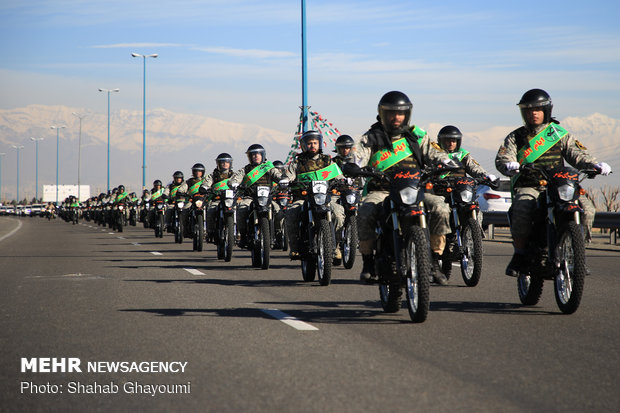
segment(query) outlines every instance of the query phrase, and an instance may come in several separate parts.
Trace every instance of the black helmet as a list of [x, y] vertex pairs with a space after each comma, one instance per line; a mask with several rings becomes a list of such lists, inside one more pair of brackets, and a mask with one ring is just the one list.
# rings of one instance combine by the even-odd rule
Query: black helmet
[[158, 186], [162, 186], [162, 181], [158, 179], [154, 181], [153, 184], [154, 187]]
[[175, 171], [173, 175], [173, 179], [175, 180], [179, 178], [182, 179], [184, 179], [184, 175], [183, 172], [179, 171]]
[[352, 137], [348, 135], [341, 135], [336, 139], [335, 143], [336, 149], [333, 151], [337, 153], [339, 148], [352, 148], [354, 145], [354, 141]]
[[216, 159], [216, 163], [218, 170], [222, 171], [225, 170], [221, 167], [220, 163], [223, 162], [229, 162], [230, 164], [230, 169], [232, 169], [232, 167], [233, 159], [231, 155], [227, 153], [222, 153], [218, 155]]
[[205, 173], [205, 168], [203, 164], [201, 163], [197, 163], [193, 165], [191, 169], [194, 176], [196, 176], [196, 172], [201, 171], [203, 175], [202, 174], [203, 178]]
[[321, 132], [314, 130], [310, 130], [305, 132], [304, 132], [300, 138], [300, 145], [302, 152], [306, 152], [308, 148], [306, 143], [311, 140], [319, 140], [319, 148], [318, 153], [322, 153], [323, 142]]
[[457, 127], [450, 125], [442, 127], [437, 136], [439, 145], [442, 149], [446, 150], [447, 146], [445, 142], [446, 139], [457, 139], [457, 144], [456, 148], [457, 150], [461, 148], [462, 135], [461, 131]]
[[265, 162], [266, 160], [266, 151], [262, 145], [258, 144], [253, 144], [248, 147], [246, 154], [250, 163], [253, 164], [252, 158], [252, 154], [256, 153], [260, 153], [262, 158], [261, 163]]
[[527, 126], [527, 119], [525, 115], [526, 109], [533, 108], [541, 108], [544, 113], [544, 124], [551, 122], [551, 114], [553, 106], [550, 95], [545, 91], [541, 89], [531, 89], [524, 93], [518, 104], [516, 104], [520, 107], [522, 118]]
[[274, 167], [275, 167], [281, 170], [286, 168], [283, 162], [279, 160], [277, 160], [273, 162]]
[[[378, 105], [378, 119], [390, 136], [395, 136], [404, 132], [408, 127], [413, 105], [409, 98], [403, 93], [399, 91], [392, 91], [383, 95]], [[388, 123], [387, 113], [391, 111], [405, 112], [405, 118], [402, 125], [398, 128], [392, 129]]]
[[124, 185], [119, 185], [118, 187], [118, 191], [119, 193], [123, 193], [125, 192], [125, 188]]

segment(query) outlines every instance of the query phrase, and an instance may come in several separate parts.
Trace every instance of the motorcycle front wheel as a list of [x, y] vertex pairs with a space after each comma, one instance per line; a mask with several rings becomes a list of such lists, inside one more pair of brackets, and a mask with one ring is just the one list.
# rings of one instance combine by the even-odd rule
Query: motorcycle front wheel
[[461, 258], [461, 272], [463, 280], [468, 287], [473, 287], [478, 284], [482, 273], [483, 252], [482, 239], [482, 232], [477, 220], [471, 218], [466, 221], [461, 234], [463, 250], [463, 255]]
[[194, 232], [194, 243], [196, 251], [203, 251], [204, 235], [204, 223], [203, 216], [199, 213], [196, 217]]
[[234, 226], [233, 215], [225, 217], [224, 237], [219, 241], [224, 243], [223, 247], [224, 259], [225, 262], [230, 262], [232, 258], [233, 249], [235, 238], [234, 230]]
[[181, 217], [177, 217], [178, 221], [176, 222], [174, 235], [175, 239], [175, 242], [181, 244], [183, 241], [183, 225], [181, 219]]
[[405, 257], [406, 267], [406, 295], [408, 311], [412, 321], [416, 323], [420, 323], [425, 321], [428, 314], [430, 303], [429, 291], [432, 268], [430, 252], [427, 242], [427, 238], [423, 228], [416, 226], [412, 226], [409, 230], [406, 239]]
[[518, 292], [521, 303], [526, 306], [535, 305], [538, 303], [542, 293], [544, 280], [543, 278], [535, 276], [534, 277], [526, 274], [520, 274], [517, 279]]
[[354, 264], [359, 241], [358, 236], [358, 231], [356, 219], [357, 217], [353, 215], [348, 217], [344, 225], [343, 250], [343, 264], [344, 268], [348, 269], [352, 268]]
[[326, 219], [320, 220], [317, 236], [317, 255], [316, 259], [317, 271], [320, 285], [325, 286], [329, 285], [331, 280], [332, 264], [333, 259], [332, 259], [334, 248], [332, 244], [332, 239], [331, 224]]
[[584, 238], [578, 224], [572, 221], [560, 231], [558, 244], [556, 248], [556, 256], [559, 260], [560, 264], [560, 268], [556, 270], [554, 281], [554, 291], [557, 305], [564, 314], [572, 314], [578, 309], [583, 291], [586, 271]]
[[259, 221], [260, 232], [258, 237], [260, 262], [258, 266], [262, 269], [268, 269], [270, 261], [271, 242], [270, 231], [270, 223], [268, 217], [262, 217]]

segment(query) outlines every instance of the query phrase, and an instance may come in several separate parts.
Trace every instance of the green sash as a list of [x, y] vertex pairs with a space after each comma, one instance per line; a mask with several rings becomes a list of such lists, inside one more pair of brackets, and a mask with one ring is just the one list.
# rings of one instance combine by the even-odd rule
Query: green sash
[[324, 168], [314, 171], [298, 174], [296, 178], [299, 182], [307, 181], [326, 180], [330, 180], [342, 174], [342, 172], [336, 163], [333, 163], [328, 166]]
[[545, 153], [561, 140], [561, 139], [569, 133], [557, 124], [551, 123], [548, 127], [529, 140], [529, 145], [523, 147], [517, 154], [517, 160], [521, 166], [522, 165], [532, 163]]
[[73, 203], [72, 202], [71, 207], [78, 207], [81, 205], [78, 203]]
[[405, 159], [414, 154], [405, 138], [402, 138], [392, 142], [393, 150], [386, 149], [382, 149], [376, 152], [370, 159], [370, 165], [381, 171], [384, 171]]
[[161, 187], [160, 189], [153, 193], [151, 199], [154, 200], [162, 196], [164, 190]]
[[193, 195], [197, 193], [198, 192], [201, 185], [204, 181], [204, 179], [202, 179], [198, 181], [191, 186], [188, 191], [189, 193], [189, 195]]
[[[457, 151], [450, 153], [448, 153], [448, 156], [453, 160], [460, 162], [467, 156], [470, 152], [462, 148]], [[450, 175], [450, 171], [440, 175], [439, 177], [442, 179]]]
[[[517, 154], [517, 159], [520, 165], [523, 165], [535, 162], [537, 159], [558, 143], [569, 133], [565, 129], [554, 123], [550, 123], [546, 128], [530, 139], [528, 144], [519, 150]], [[520, 172], [511, 177], [511, 192], [513, 192], [514, 185], [520, 176]]]
[[212, 185], [212, 190], [215, 191], [225, 190], [230, 189], [227, 185], [230, 178], [228, 178], [223, 180], [222, 180]]
[[180, 187], [180, 185], [179, 185], [175, 187], [170, 190], [170, 198], [174, 198]]
[[123, 193], [118, 195], [117, 196], [115, 203], [116, 201], [117, 203], [124, 199], [124, 198], [128, 196], [128, 193], [126, 192]]
[[248, 187], [252, 185], [266, 174], [270, 170], [275, 166], [269, 161], [267, 161], [257, 166], [245, 175], [242, 182], [242, 186]]

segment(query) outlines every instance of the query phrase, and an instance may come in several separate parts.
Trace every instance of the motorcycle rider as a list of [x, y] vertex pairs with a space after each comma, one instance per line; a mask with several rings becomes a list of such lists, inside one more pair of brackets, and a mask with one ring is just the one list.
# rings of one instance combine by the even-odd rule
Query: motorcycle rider
[[[274, 248], [278, 249], [282, 248], [283, 244], [282, 234], [285, 230], [285, 216], [284, 209], [280, 208], [279, 203], [277, 206], [277, 213], [274, 209], [274, 229], [276, 236], [274, 243]], [[286, 166], [281, 160], [277, 160], [273, 162], [274, 167], [280, 170], [281, 176], [284, 176]], [[288, 192], [288, 188], [281, 188], [280, 190], [284, 192]], [[280, 234], [279, 237], [277, 234]]]
[[[552, 115], [552, 101], [550, 95], [542, 89], [531, 89], [524, 93], [518, 104], [525, 124], [509, 134], [499, 148], [495, 161], [496, 168], [500, 173], [511, 177], [513, 197], [510, 213], [511, 232], [513, 240], [514, 254], [506, 269], [506, 275], [515, 276], [527, 270], [528, 262], [527, 256], [528, 252], [527, 247], [532, 228], [532, 222], [538, 196], [544, 189], [539, 183], [543, 176], [538, 172], [531, 170], [520, 171], [520, 166], [529, 163], [551, 168], [564, 166], [564, 160], [577, 169], [595, 168], [603, 175], [611, 174], [611, 168], [606, 162], [598, 162], [577, 139], [564, 129]], [[586, 226], [591, 228], [595, 211], [592, 202], [581, 194], [579, 201], [584, 211]]]
[[[356, 164], [363, 166], [369, 165], [381, 168], [381, 164], [387, 165], [396, 161], [393, 165], [383, 167], [383, 171], [397, 164], [403, 167], [417, 167], [422, 169], [426, 166], [441, 163], [446, 164], [450, 163], [450, 158], [439, 146], [430, 140], [426, 132], [417, 126], [409, 126], [413, 105], [407, 95], [399, 91], [390, 91], [379, 100], [377, 121], [358, 141], [354, 149]], [[384, 200], [389, 194], [389, 184], [373, 179], [366, 184], [368, 193], [364, 197], [359, 208], [358, 226], [360, 245], [363, 261], [363, 268], [360, 274], [360, 279], [367, 282], [376, 281], [374, 253], [376, 239], [375, 228]], [[426, 208], [430, 213], [431, 232], [443, 235], [441, 228], [449, 228], [449, 208], [442, 197], [430, 194], [424, 201]], [[393, 150], [393, 142], [405, 138], [408, 150], [399, 156]], [[439, 272], [435, 271], [434, 280], [441, 285], [447, 285], [447, 278]], [[438, 250], [441, 244], [440, 239], [431, 237], [432, 250]], [[435, 225], [438, 229], [433, 231]]]
[[189, 209], [191, 206], [192, 196], [198, 193], [201, 186], [205, 180], [205, 166], [201, 163], [195, 163], [192, 167], [192, 176], [186, 182], [188, 189], [189, 201], [184, 208], [182, 214], [183, 224], [184, 222], [185, 237], [190, 238], [191, 236], [191, 228], [189, 228]]
[[[261, 185], [271, 187], [274, 182], [280, 182], [282, 172], [266, 159], [266, 151], [262, 145], [258, 144], [253, 144], [248, 147], [246, 153], [249, 163], [233, 174], [229, 181], [229, 185], [237, 185], [241, 184], [244, 188]], [[252, 201], [252, 197], [245, 195], [237, 204], [237, 228], [241, 238], [239, 245], [242, 249], [248, 246], [248, 238], [246, 221], [249, 213], [249, 207]], [[279, 207], [276, 203], [272, 201], [274, 215], [279, 211]]]
[[[310, 130], [303, 133], [299, 141], [302, 152], [296, 155], [296, 158], [289, 165], [286, 171], [284, 178], [293, 182], [299, 174], [306, 173], [323, 169], [334, 163], [335, 163], [330, 156], [322, 153], [323, 140], [320, 132], [314, 130]], [[298, 226], [300, 219], [301, 210], [304, 200], [301, 194], [301, 190], [294, 190], [292, 194], [293, 196], [293, 202], [286, 211], [286, 230], [290, 245], [290, 259], [300, 259]], [[344, 210], [342, 206], [337, 203], [337, 197], [332, 197], [330, 203], [334, 219], [337, 245], [341, 242], [339, 239], [342, 227], [344, 223]], [[337, 261], [342, 259], [342, 255], [339, 247], [335, 247], [334, 252], [334, 257]], [[344, 176], [341, 174], [329, 179], [336, 179], [343, 180]]]
[[174, 204], [179, 197], [186, 197], [188, 189], [186, 182], [184, 180], [184, 176], [183, 172], [179, 171], [175, 171], [173, 175], [173, 180], [165, 189], [162, 195], [169, 205], [172, 205], [172, 207], [168, 208], [165, 213], [165, 224], [169, 232], [172, 232], [171, 224], [172, 217], [174, 213]]
[[[228, 189], [228, 181], [231, 177], [233, 173], [232, 169], [233, 159], [231, 155], [227, 153], [220, 153], [215, 160], [216, 162], [216, 167], [211, 174], [206, 177], [202, 185], [207, 191], [218, 191], [224, 189]], [[206, 215], [207, 233], [207, 238], [213, 240], [215, 236], [216, 212], [217, 212], [218, 202], [212, 200], [209, 204]]]
[[[148, 200], [153, 202], [163, 196], [164, 190], [161, 180], [158, 179], [153, 182], [153, 187], [150, 192], [150, 196]], [[149, 227], [153, 228], [155, 225], [155, 220], [156, 210], [151, 203], [151, 207], [148, 213], [148, 219]]]
[[340, 135], [336, 140], [335, 144], [335, 148], [334, 152], [338, 154], [332, 158], [334, 162], [336, 162], [341, 169], [344, 163], [354, 162], [354, 157], [352, 151], [355, 143], [352, 137], [348, 135]]

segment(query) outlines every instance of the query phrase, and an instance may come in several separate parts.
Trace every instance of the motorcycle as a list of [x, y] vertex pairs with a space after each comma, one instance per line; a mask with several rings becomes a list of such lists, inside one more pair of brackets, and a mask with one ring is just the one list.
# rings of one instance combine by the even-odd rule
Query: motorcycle
[[446, 202], [450, 205], [451, 213], [450, 223], [452, 232], [446, 236], [447, 240], [441, 259], [441, 270], [449, 280], [451, 274], [453, 262], [459, 262], [460, 264], [462, 278], [467, 286], [473, 287], [478, 284], [482, 273], [483, 259], [483, 248], [482, 244], [483, 234], [479, 218], [480, 211], [476, 197], [476, 187], [482, 183], [496, 189], [499, 183], [480, 178], [449, 176], [433, 180], [433, 187], [437, 195], [446, 195]]
[[[279, 223], [279, 228], [274, 231], [273, 244], [273, 248], [281, 248], [283, 252], [288, 250], [288, 240], [285, 229], [285, 220], [283, 219]], [[287, 186], [286, 188], [281, 187], [280, 188], [273, 197], [273, 199], [279, 206], [283, 217], [286, 215], [286, 211], [291, 201], [290, 191]]]
[[563, 314], [572, 314], [578, 309], [583, 292], [586, 273], [585, 243], [581, 225], [581, 216], [583, 211], [578, 202], [578, 198], [584, 191], [579, 184], [586, 178], [593, 178], [599, 171], [592, 169], [578, 170], [568, 167], [548, 169], [530, 163], [521, 167], [521, 171], [532, 170], [540, 172], [544, 178], [539, 184], [545, 188], [538, 197], [533, 225], [534, 231], [529, 238], [530, 257], [529, 270], [520, 274], [517, 278], [518, 294], [523, 305], [537, 305], [542, 293], [544, 280], [554, 280], [554, 293], [557, 305]]
[[193, 251], [203, 251], [203, 247], [205, 236], [205, 217], [206, 211], [204, 207], [205, 199], [205, 195], [199, 193], [192, 195], [192, 203], [189, 215], [189, 227], [190, 225], [193, 241]]
[[248, 231], [247, 238], [249, 241], [248, 245], [251, 252], [252, 266], [264, 269], [269, 269], [270, 255], [274, 222], [273, 221], [273, 209], [271, 203], [271, 187], [267, 186], [255, 185], [246, 190], [252, 197], [252, 201], [249, 206], [248, 211], [247, 223], [246, 227]]
[[135, 203], [131, 202], [129, 206], [129, 217], [128, 221], [129, 225], [134, 226], [138, 225], [137, 224], [137, 218], [138, 214], [137, 209]]
[[183, 244], [184, 229], [183, 226], [182, 212], [186, 202], [185, 194], [177, 194], [177, 197], [174, 203], [173, 209], [174, 208], [172, 225], [172, 230], [174, 234], [175, 243]]
[[114, 216], [113, 220], [113, 224], [112, 228], [117, 230], [119, 232], [123, 232], [123, 227], [126, 226], [126, 218], [125, 216], [126, 204], [123, 200], [113, 207], [114, 214], [112, 215]]
[[163, 199], [160, 197], [152, 201], [154, 210], [154, 222], [151, 223], [151, 225], [154, 230], [156, 238], [163, 238], [164, 226], [164, 221], [165, 214], [166, 204]]
[[150, 207], [150, 201], [146, 201], [141, 205], [140, 212], [140, 222], [142, 222], [144, 228], [149, 228], [148, 216]]
[[[213, 199], [218, 202], [217, 206], [215, 223], [216, 227], [214, 232], [215, 234], [214, 242], [217, 248], [217, 258], [226, 260], [224, 262], [230, 262], [232, 258], [232, 254], [236, 236], [236, 203], [237, 201], [235, 192], [236, 188], [231, 189], [225, 189], [217, 191]], [[203, 193], [203, 187], [199, 190]]]
[[343, 207], [345, 214], [345, 221], [342, 229], [341, 247], [343, 258], [343, 265], [347, 270], [353, 267], [359, 243], [357, 223], [357, 217], [358, 207], [361, 197], [360, 190], [350, 183], [344, 187], [340, 191], [340, 203]]
[[434, 175], [445, 170], [439, 167], [425, 170], [392, 167], [383, 173], [369, 167], [361, 168], [354, 164], [346, 164], [342, 171], [348, 176], [363, 176], [386, 180], [390, 186], [389, 194], [383, 203], [376, 229], [377, 233], [377, 241], [375, 253], [375, 270], [379, 280], [379, 293], [383, 311], [390, 313], [398, 312], [401, 306], [402, 288], [406, 290], [406, 299], [409, 316], [413, 322], [420, 323], [426, 320], [430, 304], [430, 279], [432, 275], [432, 268], [430, 248], [424, 203], [424, 188], [429, 189], [433, 187], [430, 181]]
[[336, 246], [332, 214], [330, 206], [331, 194], [330, 190], [335, 185], [335, 181], [316, 181], [298, 182], [302, 189], [301, 195], [305, 198], [301, 208], [301, 216], [298, 233], [300, 234], [299, 247], [303, 280], [308, 282], [315, 280], [317, 273], [320, 285], [325, 286], [330, 285], [334, 250]]

